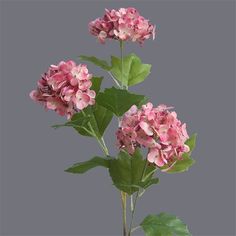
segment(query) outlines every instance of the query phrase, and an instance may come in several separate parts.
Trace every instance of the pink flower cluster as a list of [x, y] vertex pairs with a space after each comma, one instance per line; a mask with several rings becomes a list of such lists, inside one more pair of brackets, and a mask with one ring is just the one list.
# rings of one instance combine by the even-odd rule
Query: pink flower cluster
[[189, 137], [186, 130], [186, 124], [182, 124], [177, 118], [176, 112], [170, 112], [169, 109], [172, 108], [164, 105], [160, 105], [154, 109], [152, 103], [147, 103], [145, 106], [144, 104], [140, 110], [134, 104], [125, 114], [120, 122], [120, 126], [117, 132], [117, 136], [119, 148], [124, 149], [131, 154], [133, 154], [136, 148], [142, 146], [148, 148], [148, 153], [147, 158], [150, 163], [155, 163], [158, 167], [162, 167], [166, 164], [171, 165], [178, 159], [181, 159], [183, 153], [190, 152], [189, 147], [184, 143]]
[[62, 61], [57, 65], [51, 65], [46, 73], [42, 77], [38, 82], [37, 90], [33, 90], [30, 94], [30, 97], [34, 100], [39, 102], [43, 104], [46, 109], [50, 109], [55, 111], [62, 116], [66, 115], [69, 120], [76, 111], [85, 109], [89, 105], [94, 105], [96, 92], [90, 89], [92, 83], [91, 81], [92, 75], [89, 73], [86, 65], [78, 65], [72, 60], [66, 62]]
[[105, 14], [102, 18], [98, 18], [93, 21], [89, 23], [89, 30], [92, 35], [97, 36], [100, 42], [103, 43], [105, 42], [105, 39], [113, 39], [117, 40], [139, 42], [141, 45], [145, 39], [149, 39], [151, 35], [155, 39], [155, 26], [150, 23], [149, 21], [139, 14], [139, 12], [134, 8], [128, 7], [130, 8], [121, 8], [118, 10], [113, 9], [111, 10], [105, 9]]

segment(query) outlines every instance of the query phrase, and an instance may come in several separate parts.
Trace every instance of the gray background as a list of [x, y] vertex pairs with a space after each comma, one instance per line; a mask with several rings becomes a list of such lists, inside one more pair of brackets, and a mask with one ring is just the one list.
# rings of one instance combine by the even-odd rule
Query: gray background
[[[116, 8], [124, 6], [133, 6], [138, 8], [142, 14], [158, 25], [159, 32], [156, 41], [146, 41], [144, 47], [134, 44], [126, 45], [126, 53], [135, 51], [145, 62], [153, 64], [152, 73], [144, 83], [132, 88], [138, 93], [147, 94], [154, 104], [164, 103], [174, 106], [181, 119], [187, 123], [189, 133], [198, 132], [197, 148], [193, 155], [197, 162], [187, 173], [173, 175], [159, 174], [160, 184], [150, 189], [140, 201], [137, 212], [136, 223], [140, 222], [147, 214], [164, 211], [175, 214], [185, 221], [194, 235], [235, 235], [235, 157], [234, 153], [235, 137], [235, 92], [234, 72], [235, 58], [235, 3], [231, 1], [146, 1], [40, 1], [36, 2], [22, 1], [1, 1], [1, 169], [0, 173], [1, 181], [1, 235], [121, 235], [121, 214], [120, 197], [118, 191], [112, 187], [107, 172], [99, 168], [79, 177], [62, 172], [65, 168], [78, 161], [86, 160], [94, 155], [102, 153], [94, 140], [78, 136], [70, 127], [55, 131], [49, 126], [65, 120], [52, 112], [44, 112], [43, 108], [31, 101], [28, 94], [36, 86], [36, 82], [49, 65], [67, 59], [76, 59], [79, 54], [96, 55], [102, 58], [109, 58], [110, 54], [118, 55], [118, 43], [109, 42], [101, 46], [93, 37], [88, 34], [87, 25], [89, 21], [103, 14], [104, 8]], [[118, 122], [114, 119], [106, 138], [108, 145], [112, 146], [115, 142], [114, 133]], [[104, 85], [111, 86], [111, 79], [102, 71], [89, 64], [90, 71], [97, 75], [106, 75]], [[117, 149], [113, 148], [111, 152], [115, 154]], [[137, 230], [137, 235], [143, 233]]]

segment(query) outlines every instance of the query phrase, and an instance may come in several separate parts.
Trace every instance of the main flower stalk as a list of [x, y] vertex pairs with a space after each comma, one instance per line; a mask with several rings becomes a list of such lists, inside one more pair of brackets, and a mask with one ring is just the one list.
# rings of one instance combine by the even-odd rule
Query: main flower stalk
[[[139, 189], [135, 196], [134, 202], [133, 204], [132, 202], [133, 206], [131, 206], [131, 219], [129, 229], [128, 236], [131, 236], [133, 223], [135, 212], [138, 198], [140, 193], [140, 189]], [[141, 177], [141, 183], [145, 175], [146, 170], [148, 163], [147, 158], [145, 164], [145, 165], [143, 169], [143, 171]]]
[[127, 194], [125, 192], [121, 191], [122, 208], [123, 216], [122, 214], [123, 218], [123, 236], [127, 236], [127, 220], [126, 216], [127, 212], [126, 213], [127, 203]]

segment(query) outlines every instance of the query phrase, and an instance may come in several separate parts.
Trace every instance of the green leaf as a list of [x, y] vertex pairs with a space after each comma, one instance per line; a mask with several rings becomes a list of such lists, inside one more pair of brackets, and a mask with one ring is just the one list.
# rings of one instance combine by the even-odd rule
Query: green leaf
[[158, 215], [149, 215], [144, 219], [140, 225], [143, 229], [145, 233], [146, 236], [191, 236], [187, 226], [180, 219], [175, 216], [165, 213], [161, 213]]
[[[86, 124], [85, 127], [89, 132], [86, 132], [85, 129], [77, 129], [78, 132], [82, 135], [87, 136], [91, 136], [95, 137], [100, 138], [103, 136], [105, 130], [109, 124], [113, 116], [112, 112], [103, 107], [96, 103], [94, 106], [90, 106], [83, 110], [84, 113], [86, 117], [90, 117], [89, 123]], [[91, 128], [92, 126], [92, 130]]]
[[75, 164], [69, 168], [64, 171], [75, 174], [81, 174], [87, 172], [89, 170], [98, 166], [101, 166], [107, 168], [109, 167], [109, 163], [110, 159], [105, 159], [101, 157], [95, 157], [91, 159], [91, 160], [78, 163]]
[[96, 98], [97, 103], [111, 111], [117, 116], [121, 116], [134, 104], [138, 106], [142, 103], [143, 103], [146, 98], [145, 96], [132, 93], [131, 93], [126, 90], [118, 89], [114, 87], [107, 89], [102, 93], [99, 93], [97, 97]]
[[82, 114], [82, 112], [81, 112], [74, 114], [70, 121], [65, 123], [66, 124], [59, 125], [55, 125], [52, 127], [57, 128], [67, 126], [72, 127], [78, 132], [82, 135], [85, 136], [101, 138], [103, 135], [113, 116], [112, 112], [96, 103], [94, 106], [90, 106], [84, 109]]
[[[129, 86], [135, 85], [144, 81], [149, 74], [150, 74], [151, 66], [150, 64], [142, 64], [141, 59], [136, 55], [132, 53], [123, 58], [123, 81], [124, 85]], [[121, 63], [121, 59], [113, 56], [111, 58], [111, 62], [112, 66], [111, 68], [111, 72], [115, 77], [118, 80], [122, 82], [122, 78], [121, 67], [122, 69]]]
[[[120, 152], [117, 159], [111, 159], [109, 166], [109, 172], [112, 179], [113, 183], [118, 189], [127, 193], [130, 195], [136, 192], [140, 189], [146, 188], [153, 184], [155, 184], [159, 181], [155, 178], [155, 179], [152, 178], [154, 173], [156, 169], [154, 166], [146, 166], [146, 160], [143, 159], [141, 154], [138, 149], [131, 157], [127, 152], [123, 151]], [[144, 172], [145, 169], [145, 174]]]
[[103, 135], [107, 127], [111, 121], [113, 116], [113, 113], [104, 107], [99, 105], [100, 104], [96, 104], [93, 113], [94, 117], [96, 121], [100, 136], [104, 136]]
[[190, 150], [191, 153], [194, 149], [196, 145], [196, 140], [197, 134], [196, 133], [192, 135], [185, 143], [185, 144], [189, 146]]
[[89, 123], [87, 123], [85, 128], [90, 132], [84, 132], [84, 130], [77, 130], [81, 135], [88, 136], [97, 137], [99, 138], [103, 136], [100, 133], [98, 124], [96, 118], [94, 114], [94, 112], [97, 106], [97, 104], [93, 105], [95, 106], [89, 106], [83, 110], [83, 115], [81, 112], [80, 114], [86, 117], [90, 117]]
[[56, 129], [62, 127], [72, 127], [76, 129], [77, 130], [85, 130], [85, 128], [88, 122], [89, 122], [91, 118], [90, 116], [84, 117], [81, 113], [78, 113], [74, 114], [71, 120], [63, 124], [61, 124], [53, 125], [52, 127]]
[[[89, 106], [83, 110], [83, 113], [81, 112], [76, 113], [72, 118], [71, 120], [75, 123], [77, 118], [83, 119], [87, 119], [88, 116], [89, 118], [89, 125], [88, 122], [83, 125], [85, 126], [81, 127], [73, 126], [74, 129], [80, 134], [84, 136], [97, 137], [95, 136], [99, 134], [98, 129], [96, 122], [94, 118], [93, 111], [93, 109]], [[91, 130], [91, 125], [93, 128], [93, 130]]]
[[101, 85], [103, 78], [104, 77], [92, 77], [91, 82], [92, 80], [92, 87], [91, 85], [90, 89], [95, 91], [97, 95], [100, 90]]
[[93, 56], [89, 56], [81, 55], [80, 58], [81, 60], [90, 62], [96, 65], [97, 66], [101, 67], [102, 69], [107, 70], [109, 71], [111, 67], [108, 64], [105, 60], [98, 59], [98, 58]]
[[[93, 113], [90, 111], [91, 107], [87, 107], [89, 108], [84, 109], [84, 114], [81, 112], [79, 112], [73, 115], [70, 121], [69, 121], [64, 124], [54, 125], [51, 127], [55, 128], [66, 127], [70, 127], [74, 128], [77, 132], [84, 136], [96, 137], [95, 136], [96, 133], [99, 134], [98, 129], [97, 125], [96, 127], [96, 122], [94, 119]], [[93, 132], [88, 124], [88, 123], [93, 126], [94, 130], [98, 132]], [[89, 111], [91, 112], [88, 112]], [[89, 113], [91, 114], [88, 114]]]
[[185, 152], [182, 156], [183, 159], [181, 160], [176, 160], [176, 163], [171, 166], [172, 167], [166, 166], [165, 166], [160, 169], [164, 172], [169, 173], [178, 173], [187, 171], [195, 162], [195, 160], [194, 160], [186, 153]]

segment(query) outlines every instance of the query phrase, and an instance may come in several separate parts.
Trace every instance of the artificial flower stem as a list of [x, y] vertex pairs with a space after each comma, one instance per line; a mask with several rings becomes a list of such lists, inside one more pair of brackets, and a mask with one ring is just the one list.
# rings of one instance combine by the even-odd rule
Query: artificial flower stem
[[131, 236], [131, 232], [133, 223], [134, 215], [136, 207], [137, 199], [138, 199], [139, 191], [138, 191], [135, 196], [133, 205], [133, 209], [131, 209], [131, 218], [130, 225], [129, 229], [128, 236]]
[[100, 138], [96, 137], [96, 139], [98, 143], [101, 147], [106, 156], [109, 156], [109, 152], [104, 142], [103, 138]]
[[127, 206], [126, 202], [127, 198], [127, 194], [125, 192], [121, 191], [122, 206], [123, 216], [123, 236], [127, 236], [127, 230], [126, 215], [126, 208]]
[[[127, 203], [126, 205], [127, 199], [127, 194], [125, 192], [121, 191], [122, 206], [123, 214], [123, 236], [127, 236], [127, 226], [126, 217], [126, 213]], [[123, 67], [123, 55], [124, 43], [121, 39], [120, 41], [120, 51], [121, 67], [121, 84], [120, 88], [122, 89], [126, 88], [124, 86]], [[120, 120], [118, 117], [118, 124], [120, 124]]]
[[[139, 197], [140, 190], [139, 189], [135, 196], [134, 202], [133, 203], [133, 207], [131, 209], [131, 218], [130, 225], [129, 229], [128, 236], [131, 236], [132, 230], [133, 221], [136, 207], [138, 197]], [[147, 158], [142, 172], [141, 179], [142, 182], [143, 178], [145, 175], [146, 170], [148, 163]]]
[[120, 89], [121, 87], [121, 86], [117, 80], [113, 75], [112, 73], [108, 71], [108, 73], [111, 77], [115, 83]]
[[[126, 213], [127, 203], [126, 205], [127, 198], [127, 194], [125, 192], [121, 191], [122, 204], [123, 214], [123, 236], [127, 236], [127, 226], [126, 217]], [[124, 84], [124, 77], [123, 75], [124, 67], [123, 63], [124, 64], [123, 60], [124, 60], [123, 56], [124, 46], [124, 41], [120, 40], [120, 52], [121, 68], [121, 89], [127, 89], [125, 85]], [[120, 126], [120, 119], [118, 116], [118, 123]]]
[[134, 227], [131, 231], [131, 233], [132, 233], [138, 229], [142, 227], [140, 226], [136, 226], [138, 227]]
[[105, 156], [109, 156], [109, 152], [103, 137], [101, 137], [101, 142], [104, 148], [104, 153], [107, 155]]
[[120, 53], [121, 67], [121, 86], [124, 90], [125, 87], [124, 82], [124, 78], [123, 71], [124, 73], [124, 68], [122, 67], [124, 67], [123, 63], [124, 65], [123, 59], [124, 55], [123, 57], [124, 45], [124, 41], [122, 40], [120, 40]]
[[130, 205], [131, 213], [133, 211], [134, 207], [133, 199], [133, 195], [131, 195], [130, 198]]

